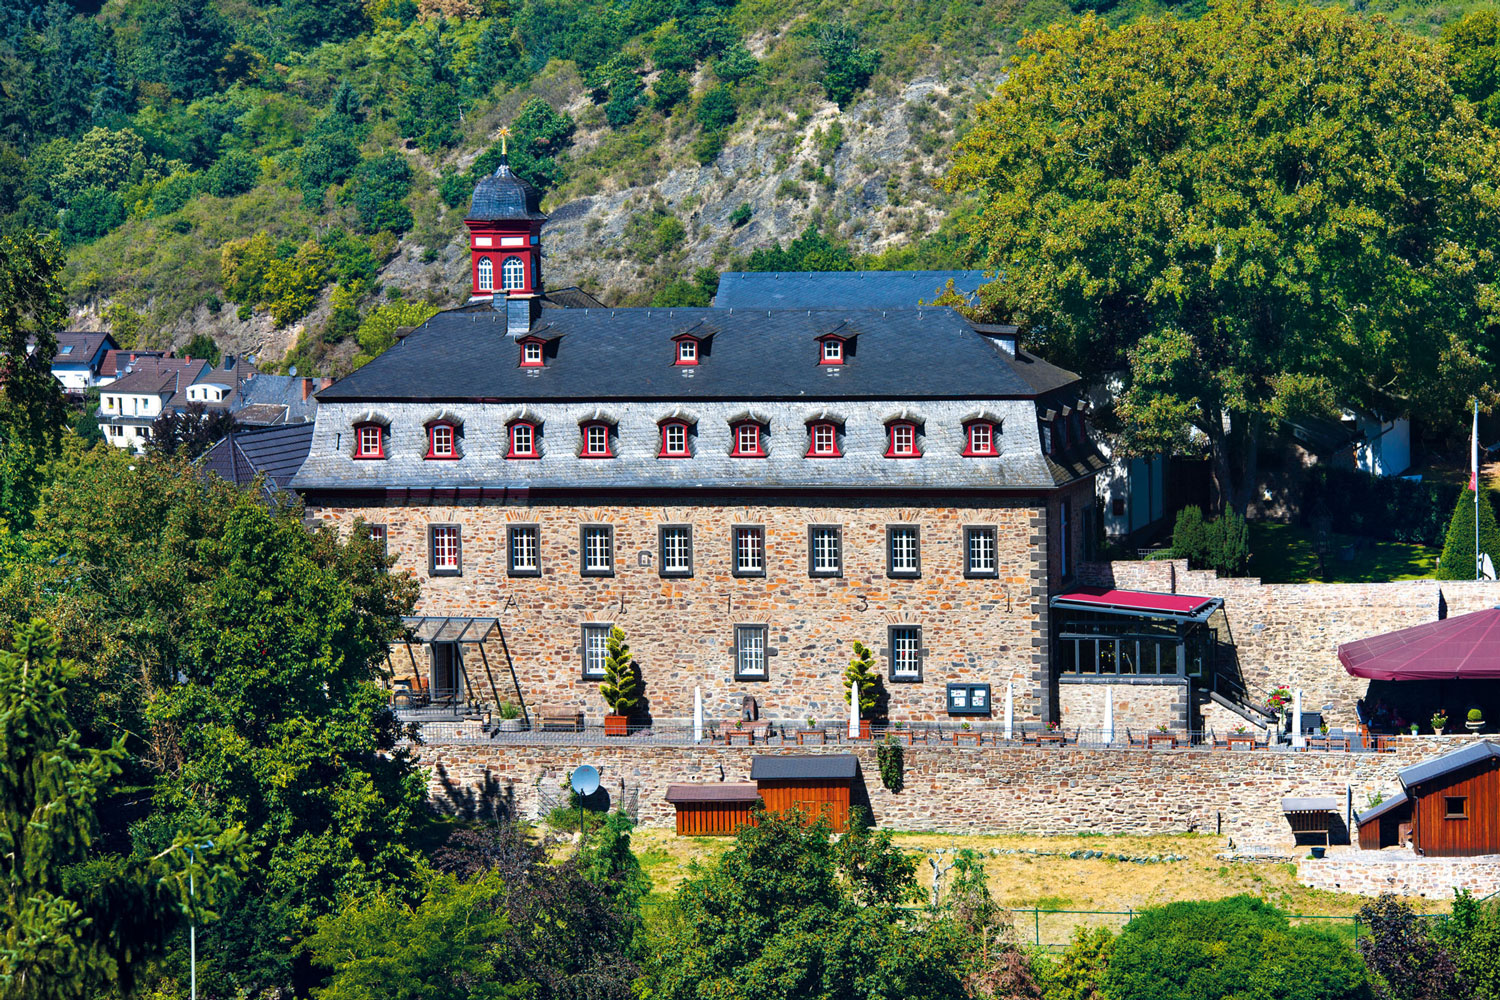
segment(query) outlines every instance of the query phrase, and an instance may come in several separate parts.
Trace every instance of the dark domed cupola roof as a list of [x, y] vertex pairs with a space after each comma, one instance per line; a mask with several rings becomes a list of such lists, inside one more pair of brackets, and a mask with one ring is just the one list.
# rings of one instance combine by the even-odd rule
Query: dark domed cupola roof
[[528, 220], [546, 219], [539, 210], [540, 192], [514, 174], [506, 161], [502, 160], [494, 173], [481, 179], [474, 190], [470, 209], [466, 218], [479, 221]]

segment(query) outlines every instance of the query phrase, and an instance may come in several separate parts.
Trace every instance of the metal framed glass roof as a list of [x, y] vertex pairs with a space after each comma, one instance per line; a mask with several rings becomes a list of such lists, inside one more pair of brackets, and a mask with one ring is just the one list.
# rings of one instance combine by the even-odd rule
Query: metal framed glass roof
[[404, 616], [401, 621], [408, 633], [407, 641], [427, 643], [437, 642], [478, 643], [484, 641], [491, 632], [498, 627], [498, 619], [490, 617], [427, 616]]

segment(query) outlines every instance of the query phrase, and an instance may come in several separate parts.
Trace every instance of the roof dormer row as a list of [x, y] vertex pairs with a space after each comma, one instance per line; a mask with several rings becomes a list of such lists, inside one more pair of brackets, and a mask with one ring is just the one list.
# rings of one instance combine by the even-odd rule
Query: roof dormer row
[[[813, 359], [817, 366], [841, 366], [853, 359], [857, 334], [835, 330], [817, 335], [814, 339], [816, 346]], [[687, 331], [670, 338], [673, 345], [671, 365], [681, 367], [695, 367], [705, 363], [710, 356], [713, 333]], [[532, 334], [518, 338], [519, 356], [518, 367], [525, 369], [545, 369], [550, 358], [556, 356], [558, 339]]]

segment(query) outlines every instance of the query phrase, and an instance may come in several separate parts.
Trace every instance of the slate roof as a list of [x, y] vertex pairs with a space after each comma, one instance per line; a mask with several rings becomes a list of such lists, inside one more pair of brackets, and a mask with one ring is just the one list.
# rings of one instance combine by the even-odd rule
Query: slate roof
[[493, 173], [480, 180], [473, 193], [467, 220], [486, 221], [546, 219], [539, 209], [540, 195], [533, 187], [512, 172], [507, 162], [502, 162]]
[[272, 427], [235, 430], [211, 447], [200, 460], [200, 466], [239, 486], [248, 486], [258, 474], [265, 474], [265, 495], [270, 502], [278, 502], [277, 493], [289, 493], [292, 479], [307, 457], [313, 436], [313, 423], [298, 423]]
[[1356, 816], [1356, 825], [1362, 825], [1387, 813], [1409, 802], [1405, 791], [1399, 791], [1394, 795], [1385, 799], [1378, 805]]
[[793, 309], [862, 308], [911, 308], [934, 301], [952, 279], [956, 291], [977, 303], [977, 289], [988, 281], [983, 270], [927, 270], [919, 271], [782, 272], [726, 272], [721, 275], [714, 305], [721, 308], [789, 308]]
[[108, 333], [97, 331], [63, 331], [56, 334], [58, 349], [51, 362], [52, 366], [63, 365], [75, 365], [90, 366], [102, 347], [114, 348], [118, 347]]
[[856, 776], [858, 765], [856, 756], [849, 754], [822, 754], [818, 755], [757, 755], [752, 758], [751, 781], [790, 780], [851, 780]]
[[1404, 787], [1410, 789], [1414, 786], [1433, 780], [1462, 769], [1495, 758], [1500, 758], [1500, 745], [1490, 740], [1483, 740], [1466, 746], [1428, 761], [1401, 770], [1397, 776]]
[[737, 783], [719, 782], [717, 783], [673, 784], [668, 786], [665, 797], [669, 803], [718, 802], [760, 802], [760, 794], [756, 785], [748, 783]]
[[1341, 807], [1340, 799], [1333, 797], [1284, 797], [1281, 801], [1282, 813], [1312, 812], [1316, 813], [1339, 812]]
[[235, 413], [236, 419], [243, 423], [296, 423], [313, 420], [317, 407], [317, 400], [314, 394], [316, 380], [298, 376], [258, 374], [241, 385], [239, 397], [242, 405]]
[[[1033, 397], [1036, 392], [994, 340], [979, 335], [958, 312], [947, 308], [793, 310], [687, 308], [679, 309], [560, 309], [543, 311], [531, 332], [560, 343], [545, 369], [519, 369], [516, 364], [518, 347], [506, 334], [503, 312], [442, 312], [401, 340], [396, 346], [318, 395], [320, 402], [399, 400], [768, 400], [862, 398], [867, 399], [997, 399]], [[829, 333], [853, 338], [848, 362], [841, 366], [818, 366], [816, 337]], [[674, 366], [672, 338], [686, 332], [706, 339], [699, 366]]]

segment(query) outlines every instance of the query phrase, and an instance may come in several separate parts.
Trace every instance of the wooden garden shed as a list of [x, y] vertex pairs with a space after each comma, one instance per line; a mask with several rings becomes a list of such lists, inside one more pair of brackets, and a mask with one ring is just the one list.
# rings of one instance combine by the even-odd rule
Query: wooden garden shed
[[665, 799], [676, 807], [676, 833], [680, 836], [732, 836], [743, 826], [755, 825], [753, 810], [762, 800], [754, 783], [701, 783], [697, 784], [675, 784], [668, 787]]
[[826, 818], [836, 833], [846, 830], [853, 784], [858, 774], [858, 759], [851, 754], [819, 754], [815, 755], [772, 755], [756, 756], [752, 759], [751, 778], [755, 781], [767, 812], [784, 812], [797, 809], [814, 818]]
[[1500, 854], [1500, 745], [1486, 739], [1400, 771], [1398, 777], [1404, 792], [1358, 817], [1360, 847], [1374, 849], [1399, 843], [1401, 826], [1409, 822], [1412, 847], [1420, 854], [1436, 857], [1473, 856]]

